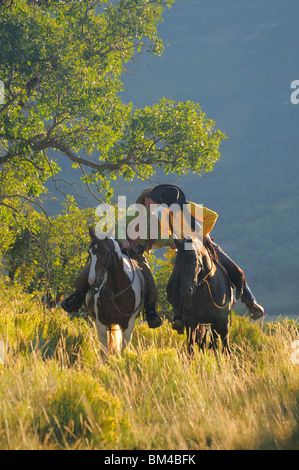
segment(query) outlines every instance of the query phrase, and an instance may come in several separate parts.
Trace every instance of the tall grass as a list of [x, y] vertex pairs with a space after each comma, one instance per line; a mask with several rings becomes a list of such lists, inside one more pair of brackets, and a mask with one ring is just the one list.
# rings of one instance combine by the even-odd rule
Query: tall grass
[[185, 336], [178, 336], [166, 321], [158, 330], [151, 330], [142, 322], [135, 328], [131, 348], [121, 356], [112, 356], [104, 363], [101, 357], [99, 344], [93, 324], [82, 319], [70, 319], [60, 310], [50, 312], [44, 317], [42, 309], [27, 296], [12, 289], [6, 292], [0, 290], [0, 338], [6, 345], [5, 365], [0, 365], [0, 449], [227, 449], [299, 449], [298, 407], [299, 401], [299, 367], [291, 359], [291, 343], [299, 337], [298, 324], [287, 320], [265, 325], [255, 324], [245, 317], [233, 316], [231, 334], [232, 355], [230, 359], [221, 353], [196, 353], [191, 360], [186, 353]]

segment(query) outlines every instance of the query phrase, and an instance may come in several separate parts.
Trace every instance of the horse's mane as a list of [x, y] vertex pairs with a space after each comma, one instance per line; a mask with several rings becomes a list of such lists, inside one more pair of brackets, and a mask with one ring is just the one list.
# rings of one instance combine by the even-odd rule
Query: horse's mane
[[219, 261], [218, 256], [215, 249], [213, 244], [210, 238], [206, 237], [204, 237], [203, 240], [203, 244], [212, 260], [216, 262], [218, 262]]
[[115, 239], [113, 240], [117, 243], [120, 250], [121, 254], [127, 256], [129, 258], [134, 270], [139, 269], [140, 269], [138, 263], [130, 254], [129, 250], [123, 248], [117, 239]]
[[128, 256], [130, 259], [132, 265], [135, 271], [135, 269], [140, 269], [140, 268], [137, 261], [135, 259], [128, 255]]

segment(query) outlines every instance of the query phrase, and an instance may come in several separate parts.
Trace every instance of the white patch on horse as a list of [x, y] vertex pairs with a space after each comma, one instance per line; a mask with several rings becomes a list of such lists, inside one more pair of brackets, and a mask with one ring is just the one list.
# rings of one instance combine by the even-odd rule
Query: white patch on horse
[[133, 269], [131, 263], [126, 255], [121, 252], [119, 245], [115, 239], [112, 239], [112, 240], [114, 244], [115, 251], [119, 258], [120, 259], [122, 259], [123, 263], [123, 269], [125, 273], [129, 278], [131, 282], [133, 278]]
[[[129, 321], [128, 326], [128, 327], [123, 333], [123, 348], [124, 348], [130, 344], [135, 323], [136, 318], [139, 312], [138, 310], [136, 313], [137, 314], [132, 315], [132, 316]], [[137, 308], [137, 307], [138, 306], [134, 307]], [[136, 296], [135, 297], [136, 299]]]
[[90, 291], [87, 293], [86, 300], [88, 302], [93, 297], [94, 304], [93, 307], [96, 320], [96, 327], [98, 336], [101, 343], [104, 348], [107, 349], [107, 326], [101, 323], [99, 319], [98, 299], [102, 288], [107, 281], [107, 273], [105, 273], [102, 284], [101, 285], [97, 290], [95, 294]]
[[121, 259], [123, 255], [120, 249], [119, 245], [115, 239], [111, 238], [112, 242], [113, 240], [115, 251], [119, 258]]
[[90, 255], [91, 257], [91, 261], [89, 273], [88, 280], [89, 285], [91, 286], [95, 283], [96, 279], [96, 264], [97, 258], [95, 254], [93, 254], [92, 250], [89, 250]]
[[107, 349], [107, 326], [103, 324], [98, 320], [98, 315], [96, 318], [96, 327], [99, 339], [104, 348]]
[[96, 290], [98, 291], [94, 294], [90, 289], [88, 292], [85, 299], [87, 306], [90, 301], [93, 296], [94, 306], [93, 304], [94, 313], [96, 317], [97, 320], [98, 318], [98, 305], [97, 303], [100, 292], [102, 288], [107, 281], [107, 273], [105, 273], [104, 276], [102, 284]]
[[[144, 279], [142, 273], [135, 271], [134, 275], [134, 269], [132, 264], [127, 255], [121, 252], [120, 248], [116, 240], [112, 239], [114, 243], [115, 251], [120, 259], [122, 259], [123, 263], [123, 269], [125, 273], [129, 278], [132, 283], [132, 288], [134, 292], [135, 296], [135, 303], [134, 309], [135, 311], [140, 304], [141, 309], [141, 299], [143, 288]], [[139, 312], [139, 309], [132, 317], [129, 322], [133, 321], [133, 326], [136, 317]]]

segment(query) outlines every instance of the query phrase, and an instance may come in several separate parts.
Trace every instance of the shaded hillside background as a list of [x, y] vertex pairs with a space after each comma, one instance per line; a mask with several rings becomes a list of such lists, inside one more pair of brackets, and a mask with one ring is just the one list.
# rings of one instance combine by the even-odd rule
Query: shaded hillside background
[[[161, 58], [147, 55], [138, 58], [136, 62], [128, 64], [129, 73], [124, 77], [125, 90], [122, 100], [134, 103], [135, 108], [154, 104], [164, 96], [179, 101], [189, 100], [200, 103], [203, 110], [229, 138], [221, 146], [222, 159], [216, 164], [213, 172], [202, 176], [189, 175], [178, 182], [172, 177], [165, 178], [162, 174], [155, 181], [177, 182], [185, 191], [188, 199], [204, 204], [220, 214], [213, 235], [216, 240], [245, 271], [248, 280], [257, 298], [266, 308], [267, 314], [298, 314], [297, 286], [299, 281], [297, 264], [299, 223], [298, 216], [299, 193], [298, 189], [299, 107], [290, 103], [291, 81], [299, 79], [299, 5], [298, 0], [211, 0], [180, 0], [164, 16], [165, 22], [158, 28], [166, 50]], [[131, 203], [142, 188], [148, 186], [148, 182], [128, 184], [119, 181], [117, 191], [127, 194]], [[52, 213], [58, 209], [52, 204]]]

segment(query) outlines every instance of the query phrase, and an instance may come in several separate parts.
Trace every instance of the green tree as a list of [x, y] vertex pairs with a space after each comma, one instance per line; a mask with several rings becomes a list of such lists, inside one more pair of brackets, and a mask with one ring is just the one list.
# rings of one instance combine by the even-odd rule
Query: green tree
[[2, 177], [0, 192], [0, 202], [3, 208], [19, 211], [26, 197], [31, 201], [44, 191], [44, 183], [50, 176], [54, 178], [59, 169], [50, 152], [56, 150], [82, 171], [84, 182], [94, 182], [108, 193], [109, 179], [122, 175], [127, 179], [152, 175], [157, 168], [176, 173], [211, 170], [219, 155], [218, 146], [224, 134], [215, 130], [213, 121], [208, 120], [198, 105], [190, 102], [178, 103], [165, 99], [153, 106], [134, 111], [132, 104], [123, 104], [119, 95], [123, 88], [121, 77], [127, 62], [144, 50], [159, 55], [163, 49], [161, 41], [157, 35], [157, 27], [162, 18], [165, 7], [170, 7], [174, 0], [121, 0], [113, 2], [106, 0], [88, 0], [59, 2], [14, 0], [3, 4], [0, 13], [0, 76], [5, 85], [5, 103], [0, 108], [0, 166]]
[[[93, 209], [79, 210], [73, 200], [69, 200], [62, 213], [48, 220], [42, 215], [36, 220], [35, 235], [27, 227], [19, 231], [14, 241], [6, 252], [6, 265], [10, 279], [21, 286], [30, 293], [43, 292], [50, 298], [54, 298], [73, 290], [73, 284], [74, 280], [87, 261], [87, 249], [90, 239], [88, 232], [88, 226], [94, 224], [94, 213]], [[49, 221], [51, 225], [51, 232], [48, 231]]]
[[[55, 247], [49, 238], [57, 235], [39, 197], [46, 192], [45, 183], [50, 177], [58, 185], [57, 174], [61, 171], [52, 151], [59, 152], [61, 158], [71, 162], [79, 171], [89, 190], [91, 182], [98, 192], [107, 198], [111, 197], [110, 180], [121, 176], [128, 180], [150, 177], [159, 169], [177, 174], [210, 171], [219, 156], [219, 145], [224, 136], [206, 116], [197, 104], [190, 102], [178, 103], [164, 98], [155, 105], [135, 110], [132, 103], [124, 105], [120, 96], [123, 86], [121, 79], [129, 61], [141, 53], [162, 54], [163, 46], [156, 31], [166, 7], [170, 8], [175, 0], [69, 0], [62, 1], [30, 0], [1, 1], [0, 18], [0, 78], [5, 84], [5, 103], [0, 106], [0, 226], [1, 230], [0, 253], [5, 253], [8, 249], [21, 250], [13, 265], [14, 277], [24, 271], [19, 262], [22, 257], [27, 267], [30, 257], [26, 258], [26, 249], [33, 246], [45, 261], [45, 245], [54, 250], [52, 261], [44, 263], [43, 270], [50, 268], [55, 271]], [[32, 266], [24, 276], [29, 280]], [[69, 176], [63, 174], [63, 179], [67, 181]]]

